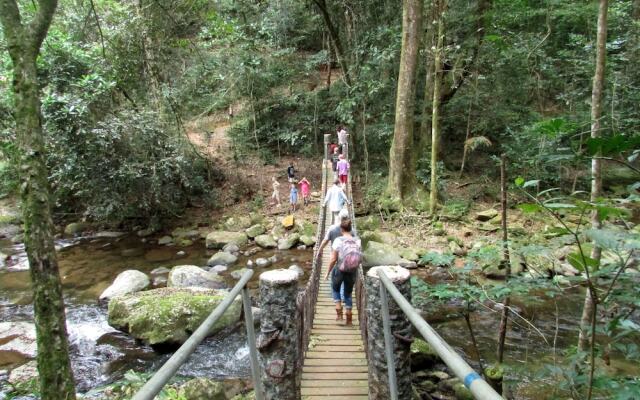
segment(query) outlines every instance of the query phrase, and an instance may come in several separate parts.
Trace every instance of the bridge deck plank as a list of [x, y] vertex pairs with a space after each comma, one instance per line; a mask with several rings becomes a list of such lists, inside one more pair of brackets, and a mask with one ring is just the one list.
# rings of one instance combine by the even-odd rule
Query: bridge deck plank
[[[336, 314], [329, 281], [323, 279], [320, 283], [318, 298], [316, 303], [314, 320], [309, 348], [306, 353], [302, 373], [301, 387], [303, 399], [308, 400], [328, 399], [357, 400], [363, 400], [368, 399], [368, 370], [366, 357], [358, 323], [358, 311], [353, 307], [353, 326], [346, 327], [344, 321], [335, 321]], [[330, 257], [330, 249], [328, 245], [322, 253], [322, 279], [326, 274]], [[325, 227], [330, 225], [331, 213], [327, 213]]]

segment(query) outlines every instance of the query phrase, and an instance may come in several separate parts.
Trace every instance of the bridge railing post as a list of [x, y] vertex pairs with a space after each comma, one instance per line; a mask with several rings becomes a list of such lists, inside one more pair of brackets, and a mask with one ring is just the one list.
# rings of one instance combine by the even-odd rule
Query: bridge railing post
[[299, 353], [298, 332], [299, 328], [297, 314], [298, 272], [282, 269], [265, 272], [260, 275], [260, 301], [261, 309], [260, 332], [258, 336], [257, 345], [260, 354], [262, 391], [266, 400], [300, 400], [300, 384]]
[[412, 399], [412, 395], [410, 347], [413, 340], [411, 323], [408, 318], [393, 299], [389, 299], [378, 275], [381, 269], [394, 285], [407, 299], [411, 299], [410, 275], [409, 271], [401, 267], [395, 266], [381, 266], [368, 269], [365, 278], [366, 294], [367, 348], [369, 367], [369, 398], [373, 400], [391, 399], [406, 400]]
[[331, 138], [331, 134], [324, 134], [324, 160], [329, 160], [329, 155], [330, 157], [329, 150], [329, 146]]

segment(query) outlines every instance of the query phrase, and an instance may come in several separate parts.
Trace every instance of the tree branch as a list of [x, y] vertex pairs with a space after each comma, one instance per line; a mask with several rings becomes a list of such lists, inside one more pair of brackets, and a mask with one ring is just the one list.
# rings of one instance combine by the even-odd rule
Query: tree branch
[[20, 56], [21, 39], [25, 37], [24, 27], [21, 22], [21, 16], [17, 4], [15, 0], [0, 0], [0, 21], [2, 24], [7, 44], [8, 51], [15, 65]]
[[58, 2], [57, 0], [38, 0], [39, 7], [35, 16], [29, 24], [29, 31], [31, 39], [30, 46], [35, 55], [40, 48], [49, 28], [55, 12]]

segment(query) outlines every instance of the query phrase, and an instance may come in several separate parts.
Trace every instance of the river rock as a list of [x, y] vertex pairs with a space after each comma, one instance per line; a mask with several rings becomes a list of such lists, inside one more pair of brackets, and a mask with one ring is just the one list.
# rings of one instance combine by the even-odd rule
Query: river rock
[[487, 209], [489, 210], [481, 211], [476, 213], [476, 220], [484, 222], [489, 221], [498, 216], [498, 211], [494, 209]]
[[206, 237], [206, 247], [210, 249], [222, 249], [226, 245], [230, 243], [234, 243], [240, 247], [244, 246], [248, 241], [247, 235], [243, 232], [215, 231], [209, 233]]
[[262, 250], [260, 247], [252, 247], [244, 252], [244, 255], [248, 257], [250, 257], [258, 253]]
[[271, 265], [272, 261], [266, 258], [259, 258], [255, 260], [255, 265], [259, 268], [265, 268]]
[[248, 269], [246, 268], [241, 268], [241, 269], [233, 271], [230, 274], [232, 278], [237, 279], [239, 280], [246, 271], [248, 271]]
[[119, 238], [126, 235], [127, 234], [126, 232], [110, 231], [100, 231], [95, 234], [94, 237], [99, 238], [112, 239]]
[[224, 272], [228, 270], [228, 267], [224, 265], [214, 265], [210, 270], [211, 272], [220, 273]]
[[270, 249], [278, 247], [276, 242], [271, 235], [264, 234], [256, 237], [255, 236], [255, 241], [257, 245], [265, 249]]
[[163, 275], [159, 275], [154, 277], [153, 276], [152, 285], [154, 288], [161, 287], [166, 287], [168, 279], [167, 280], [167, 276]]
[[397, 265], [403, 260], [397, 249], [387, 244], [379, 243], [371, 240], [363, 253], [363, 265], [369, 267], [387, 265]]
[[139, 230], [135, 234], [139, 237], [146, 237], [150, 236], [156, 232], [157, 230], [154, 228], [150, 227], [145, 229]]
[[450, 241], [449, 244], [449, 251], [453, 254], [461, 257], [466, 255], [466, 250], [459, 245], [456, 241]]
[[298, 242], [300, 239], [300, 235], [296, 233], [294, 233], [285, 238], [278, 240], [278, 246], [277, 246], [279, 250], [288, 250], [295, 246]]
[[305, 273], [303, 269], [299, 266], [294, 264], [295, 265], [291, 265], [288, 269], [294, 271], [298, 274], [299, 278], [301, 278], [303, 277]]
[[306, 246], [308, 247], [313, 246], [316, 244], [316, 240], [314, 237], [306, 235], [302, 235], [299, 240]]
[[238, 259], [238, 257], [230, 253], [226, 252], [219, 252], [215, 254], [208, 260], [207, 265], [212, 266], [219, 265], [223, 265], [230, 266], [236, 263]]
[[38, 378], [37, 361], [31, 361], [12, 370], [10, 373], [8, 381], [10, 384], [15, 385], [27, 382]]
[[426, 341], [416, 338], [412, 343], [410, 348], [411, 356], [411, 371], [418, 371], [430, 369], [438, 362], [439, 358], [437, 354]]
[[307, 248], [307, 246], [303, 244], [298, 246], [295, 248], [298, 250], [306, 250]]
[[32, 359], [36, 357], [37, 350], [35, 325], [27, 322], [2, 322], [0, 325], [0, 352], [12, 352], [17, 353], [26, 358]]
[[79, 235], [84, 231], [90, 228], [89, 224], [85, 222], [75, 222], [71, 223], [66, 226], [64, 231], [65, 235], [70, 236], [75, 236]]
[[254, 262], [253, 261], [249, 259], [248, 261], [247, 259], [246, 267], [249, 268], [253, 268], [254, 264]]
[[161, 275], [170, 273], [172, 271], [168, 268], [164, 267], [160, 267], [153, 269], [150, 273], [150, 275]]
[[314, 237], [316, 230], [315, 226], [311, 223], [307, 221], [297, 221], [296, 224], [296, 231], [301, 235], [305, 236]]
[[223, 247], [223, 251], [229, 253], [236, 255], [238, 254], [240, 250], [239, 246], [235, 243], [228, 243]]
[[223, 383], [212, 380], [208, 378], [196, 378], [188, 381], [180, 386], [178, 391], [179, 395], [188, 400], [226, 400], [226, 397]]
[[168, 245], [173, 243], [173, 238], [170, 236], [166, 235], [158, 239], [158, 244], [161, 245]]
[[105, 289], [99, 297], [100, 300], [107, 300], [114, 297], [134, 293], [146, 289], [151, 283], [147, 275], [137, 270], [127, 270], [120, 273], [109, 288]]
[[[108, 308], [108, 320], [110, 325], [129, 334], [135, 338], [152, 345], [166, 344], [175, 345], [182, 344], [223, 300], [228, 295], [228, 291], [199, 288], [171, 288], [167, 287], [140, 292], [111, 299]], [[212, 328], [208, 334], [213, 334], [233, 324], [239, 320], [242, 305], [240, 296], [237, 296], [230, 306]]]
[[181, 228], [176, 228], [171, 232], [171, 236], [177, 239], [184, 239], [195, 240], [199, 239], [200, 235], [200, 233], [197, 229]]
[[282, 219], [281, 224], [285, 229], [290, 229], [294, 227], [295, 225], [295, 219], [293, 215], [287, 215]]
[[409, 248], [403, 248], [399, 250], [399, 255], [400, 253], [401, 257], [407, 260], [417, 262], [420, 258], [418, 249], [407, 247]]
[[258, 236], [263, 234], [267, 231], [266, 230], [264, 226], [260, 224], [257, 224], [250, 227], [245, 230], [246, 235], [251, 239], [253, 239]]
[[181, 250], [177, 252], [176, 253], [176, 257], [181, 258], [186, 256], [188, 254], [185, 251]]
[[244, 230], [248, 228], [252, 225], [251, 218], [248, 216], [241, 216], [237, 217], [231, 217], [226, 220], [224, 224], [225, 228], [231, 231], [237, 232]]
[[196, 287], [214, 289], [220, 289], [225, 287], [223, 279], [215, 273], [208, 272], [197, 266], [191, 265], [175, 266], [169, 274], [168, 279], [167, 286], [177, 288]]

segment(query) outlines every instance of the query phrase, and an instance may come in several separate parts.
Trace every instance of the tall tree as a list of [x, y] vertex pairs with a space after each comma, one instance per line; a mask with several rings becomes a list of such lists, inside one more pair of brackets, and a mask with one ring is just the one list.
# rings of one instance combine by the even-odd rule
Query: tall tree
[[[607, 24], [608, 0], [599, 0], [599, 5], [597, 29], [595, 71], [593, 81], [591, 105], [591, 138], [599, 138], [601, 134], [602, 101], [605, 76]], [[593, 292], [594, 283], [591, 283], [586, 292], [581, 322], [578, 347], [582, 350], [587, 349], [593, 339], [591, 329], [595, 317], [597, 301], [597, 293]], [[602, 167], [599, 153], [592, 159], [591, 170], [591, 202], [597, 202], [602, 193]], [[597, 229], [601, 228], [601, 223], [598, 217], [598, 213], [594, 211], [592, 215], [592, 228]], [[601, 250], [598, 246], [594, 246], [591, 255], [593, 259], [600, 260]]]
[[326, 0], [313, 0], [320, 12], [322, 16], [328, 31], [330, 39], [334, 46], [335, 53], [342, 70], [343, 76], [347, 85], [351, 86], [351, 82], [349, 66], [346, 57], [340, 36], [337, 28], [332, 19], [327, 5]]
[[50, 190], [44, 156], [44, 140], [41, 117], [41, 108], [36, 63], [42, 43], [47, 33], [57, 6], [57, 0], [37, 0], [34, 16], [28, 22], [23, 20], [19, 7], [15, 0], [0, 0], [0, 17], [13, 67], [13, 84], [17, 143], [20, 155], [21, 195], [25, 242], [34, 294], [34, 309], [37, 338], [37, 358], [41, 396], [43, 400], [75, 399], [74, 381], [70, 363], [62, 291], [53, 239], [54, 228], [50, 208]]
[[403, 33], [396, 101], [394, 136], [390, 151], [388, 192], [403, 200], [414, 177], [412, 158], [414, 122], [417, 62], [420, 42], [422, 15], [422, 0], [403, 0]]
[[431, 152], [431, 161], [430, 165], [431, 169], [430, 194], [430, 213], [433, 215], [436, 211], [438, 199], [438, 181], [437, 168], [440, 137], [440, 119], [441, 91], [443, 76], [443, 62], [444, 22], [444, 16], [446, 4], [446, 0], [436, 0], [438, 11], [438, 27], [435, 53], [434, 60], [434, 76], [433, 97], [431, 127], [431, 137], [432, 141]]

